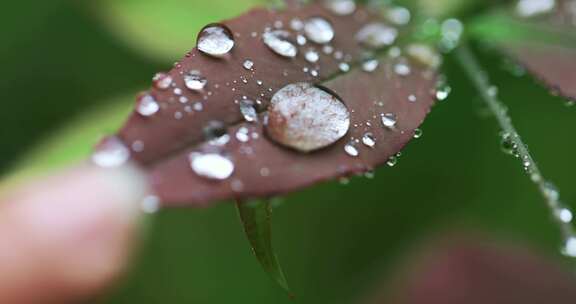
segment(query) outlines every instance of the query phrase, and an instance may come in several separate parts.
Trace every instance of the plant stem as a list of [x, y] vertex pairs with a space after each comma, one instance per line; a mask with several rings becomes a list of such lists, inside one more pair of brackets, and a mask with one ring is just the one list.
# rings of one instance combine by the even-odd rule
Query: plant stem
[[[560, 202], [558, 190], [550, 183], [545, 179], [526, 145], [519, 135], [508, 113], [508, 109], [500, 100], [497, 93], [497, 88], [491, 84], [486, 73], [480, 66], [476, 58], [468, 46], [462, 45], [456, 51], [456, 56], [463, 68], [479, 91], [483, 100], [494, 115], [503, 132], [503, 140], [507, 141], [514, 155], [521, 159], [526, 170], [544, 198], [547, 206], [552, 213], [554, 219], [560, 230], [565, 241], [569, 242], [575, 240], [574, 228], [572, 222], [573, 213]], [[568, 255], [574, 255], [574, 252], [564, 252]]]

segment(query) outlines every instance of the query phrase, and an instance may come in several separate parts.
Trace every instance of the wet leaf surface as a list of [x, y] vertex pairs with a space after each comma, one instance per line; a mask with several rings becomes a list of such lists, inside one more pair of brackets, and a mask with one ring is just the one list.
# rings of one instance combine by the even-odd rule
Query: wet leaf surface
[[[497, 14], [491, 17], [484, 19], [486, 27], [482, 34], [483, 38], [490, 43], [495, 43], [555, 93], [572, 100], [576, 100], [576, 2], [569, 0], [556, 0], [556, 6], [549, 9], [541, 4], [541, 12], [536, 5], [516, 5], [514, 13], [505, 16]], [[522, 1], [526, 3], [531, 1]]]
[[[223, 22], [222, 26], [231, 32], [235, 44], [230, 52], [216, 58], [194, 49], [167, 74], [159, 75], [149, 95], [158, 103], [158, 109], [134, 112], [117, 136], [132, 150], [132, 158], [147, 170], [157, 195], [168, 205], [182, 205], [203, 206], [220, 200], [266, 197], [288, 193], [319, 182], [371, 170], [399, 152], [412, 138], [434, 103], [435, 71], [408, 56], [379, 54], [379, 64], [368, 71], [361, 69], [367, 52], [356, 39], [357, 33], [368, 25], [385, 22], [361, 6], [351, 15], [338, 15], [319, 5], [310, 5], [301, 9], [278, 12], [262, 9], [255, 9], [238, 18]], [[303, 82], [332, 95], [344, 104], [349, 113], [349, 130], [343, 138], [321, 149], [305, 153], [279, 143], [266, 127], [267, 109], [273, 96], [283, 87]], [[318, 17], [329, 22], [334, 33], [333, 40], [323, 45], [311, 41], [325, 42], [331, 38], [328, 32], [305, 35], [306, 21]], [[297, 56], [287, 56], [262, 41], [274, 30], [285, 31], [271, 38], [273, 46], [279, 46], [283, 52], [289, 44], [297, 47]], [[395, 40], [395, 31], [377, 32], [370, 42], [385, 46]], [[394, 126], [384, 126], [382, 119], [391, 115], [396, 120]], [[361, 140], [368, 134], [375, 140], [371, 146]], [[311, 50], [319, 54], [316, 61], [305, 54]], [[315, 24], [317, 30], [326, 30], [326, 26]], [[301, 132], [314, 132], [307, 127]], [[141, 96], [137, 109], [143, 104]], [[254, 110], [245, 107], [247, 102]]]

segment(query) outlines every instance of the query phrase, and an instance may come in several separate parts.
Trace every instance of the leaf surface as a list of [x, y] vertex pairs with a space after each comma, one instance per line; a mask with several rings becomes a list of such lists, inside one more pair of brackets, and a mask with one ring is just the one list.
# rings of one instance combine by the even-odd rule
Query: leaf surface
[[[355, 38], [358, 32], [370, 23], [386, 21], [360, 6], [353, 15], [338, 16], [317, 3], [298, 9], [290, 9], [280, 12], [263, 9], [255, 9], [238, 18], [222, 22], [235, 36], [235, 45], [230, 54], [222, 58], [212, 58], [194, 49], [168, 73], [174, 80], [175, 87], [168, 90], [153, 88], [150, 92], [161, 106], [160, 111], [149, 118], [134, 112], [117, 136], [129, 147], [139, 142], [146, 148], [132, 152], [132, 158], [148, 170], [155, 192], [165, 204], [203, 206], [225, 199], [245, 199], [285, 194], [319, 182], [372, 170], [400, 151], [413, 137], [415, 131], [429, 112], [435, 100], [436, 66], [424, 65], [405, 56], [387, 56], [378, 51], [379, 65], [372, 73], [359, 68], [368, 53]], [[287, 148], [270, 139], [264, 123], [266, 113], [260, 113], [259, 123], [245, 121], [237, 103], [245, 99], [262, 101], [261, 109], [265, 111], [275, 93], [289, 84], [302, 82], [317, 85], [338, 96], [350, 112], [350, 129], [343, 139], [321, 150], [309, 153], [298, 152]], [[299, 48], [299, 54], [294, 58], [279, 57], [262, 42], [261, 34], [268, 28], [282, 27], [294, 37], [298, 34], [289, 27], [292, 22], [320, 16], [329, 21], [335, 31], [335, 39], [329, 44], [330, 52], [324, 46], [310, 42]], [[234, 172], [231, 177], [221, 181], [209, 180], [195, 173], [190, 166], [190, 155], [215, 150], [224, 155], [234, 163]], [[205, 127], [215, 120], [224, 123], [230, 140], [224, 146], [218, 146], [204, 136]], [[186, 90], [183, 77], [190, 71], [198, 71], [209, 81], [201, 93]], [[398, 122], [393, 130], [384, 128], [381, 117], [386, 114], [393, 114]], [[311, 63], [305, 59], [304, 53], [311, 48], [321, 55], [317, 63]], [[366, 133], [371, 133], [375, 140], [374, 147], [365, 146], [360, 141]], [[237, 140], [238, 131], [243, 128], [249, 129], [250, 138], [248, 142]], [[345, 148], [351, 141], [360, 155], [353, 157], [345, 152]], [[347, 63], [352, 69], [346, 73], [341, 71], [341, 63]], [[254, 63], [252, 69], [245, 69], [244, 64], [248, 59]], [[203, 106], [200, 111], [190, 109], [199, 103]]]
[[481, 18], [477, 23], [472, 25], [472, 32], [486, 41], [495, 44], [512, 57], [557, 94], [572, 100], [576, 100], [576, 2], [568, 0], [558, 0], [555, 9], [548, 12], [528, 17], [522, 17], [518, 15], [518, 7], [511, 13], [498, 12]]

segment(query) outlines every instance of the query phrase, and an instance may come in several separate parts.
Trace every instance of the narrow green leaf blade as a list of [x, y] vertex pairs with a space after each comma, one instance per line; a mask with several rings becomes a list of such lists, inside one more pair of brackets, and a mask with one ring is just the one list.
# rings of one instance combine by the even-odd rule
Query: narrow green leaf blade
[[237, 204], [238, 211], [247, 237], [250, 243], [256, 257], [264, 269], [274, 281], [292, 297], [293, 295], [289, 287], [285, 276], [283, 270], [273, 249], [272, 243], [271, 230], [272, 205], [269, 200], [255, 200], [247, 202], [238, 201]]

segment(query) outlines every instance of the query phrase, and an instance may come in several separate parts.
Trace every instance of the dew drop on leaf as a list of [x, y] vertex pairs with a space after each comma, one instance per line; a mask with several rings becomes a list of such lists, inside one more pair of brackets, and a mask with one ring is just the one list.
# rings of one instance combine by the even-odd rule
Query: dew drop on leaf
[[280, 144], [302, 152], [311, 152], [326, 147], [335, 143], [346, 135], [350, 127], [350, 114], [344, 103], [335, 95], [325, 90], [307, 83], [297, 83], [288, 85], [279, 91], [273, 96], [269, 109], [268, 123], [266, 127], [267, 133], [271, 139]]
[[213, 140], [217, 138], [219, 138], [227, 134], [226, 128], [224, 124], [225, 123], [223, 123], [219, 121], [211, 121], [207, 123], [207, 124], [203, 129], [203, 133], [207, 141], [208, 140]]
[[527, 18], [548, 13], [554, 9], [556, 5], [556, 0], [518, 0], [516, 7], [516, 13], [521, 17]]
[[246, 100], [240, 100], [240, 110], [246, 122], [254, 122], [258, 121], [258, 115], [257, 111], [255, 107], [255, 103], [251, 100], [244, 99]]
[[192, 169], [197, 175], [207, 179], [216, 180], [225, 180], [229, 178], [233, 173], [235, 169], [233, 162], [228, 158], [222, 155], [215, 153], [206, 153], [208, 154], [194, 152], [190, 154], [190, 164]]
[[395, 129], [395, 128], [397, 124], [397, 119], [395, 114], [391, 113], [387, 113], [382, 115], [382, 122], [383, 126], [389, 129]]
[[562, 252], [565, 256], [573, 258], [576, 258], [576, 238], [575, 236], [571, 236], [566, 239]]
[[398, 30], [394, 28], [381, 23], [370, 23], [362, 28], [356, 35], [355, 37], [358, 42], [367, 47], [376, 49], [385, 47], [390, 46], [396, 41], [398, 34]]
[[225, 55], [229, 53], [233, 48], [235, 43], [231, 31], [226, 27], [222, 25], [218, 24], [214, 24], [206, 27], [202, 30], [200, 34], [198, 39], [197, 46], [198, 50], [205, 54], [215, 57], [220, 57]]
[[196, 92], [202, 91], [206, 86], [208, 82], [206, 78], [198, 71], [196, 70], [192, 70], [186, 75], [184, 77], [185, 86], [190, 90]]
[[349, 15], [355, 12], [356, 10], [356, 5], [355, 1], [351, 0], [324, 0], [324, 3], [325, 7], [335, 14], [338, 15], [342, 16]]
[[262, 36], [263, 41], [267, 47], [277, 54], [284, 57], [293, 58], [298, 54], [298, 50], [296, 46], [291, 42], [287, 39], [291, 36], [288, 32], [280, 30], [276, 30], [274, 31], [269, 31], [265, 32]]
[[318, 52], [317, 52], [314, 50], [308, 50], [305, 54], [305, 58], [308, 62], [313, 63], [314, 63], [318, 62], [319, 58], [320, 58]]
[[248, 59], [244, 61], [243, 66], [246, 70], [252, 70], [254, 66], [254, 62], [252, 60], [248, 60]]
[[418, 139], [422, 137], [423, 135], [423, 130], [418, 128], [414, 130], [414, 135], [412, 136], [416, 139]]
[[373, 72], [378, 68], [379, 64], [378, 60], [374, 59], [373, 59], [365, 61], [362, 65], [362, 70], [366, 72]]
[[173, 82], [173, 78], [168, 74], [164, 73], [157, 73], [154, 77], [153, 79], [154, 87], [160, 90], [164, 90], [169, 89]]
[[358, 157], [359, 155], [359, 151], [354, 144], [352, 142], [345, 145], [344, 150], [346, 153], [347, 154], [352, 157]]
[[371, 148], [375, 147], [376, 143], [376, 140], [373, 134], [371, 133], [365, 133], [362, 138], [362, 143], [366, 146]]
[[339, 70], [342, 72], [346, 72], [350, 71], [350, 65], [347, 63], [344, 62], [339, 64]]
[[98, 144], [91, 158], [92, 162], [98, 166], [104, 168], [114, 168], [119, 167], [125, 164], [130, 158], [130, 151], [122, 141], [121, 139], [115, 136], [111, 136], [104, 139]]
[[319, 17], [314, 17], [309, 19], [305, 22], [304, 31], [308, 39], [316, 43], [320, 44], [324, 44], [328, 43], [334, 39], [335, 33], [333, 28], [330, 22], [323, 18]]
[[402, 76], [407, 76], [411, 74], [411, 68], [408, 64], [404, 63], [396, 63], [394, 67], [394, 71], [397, 75]]
[[387, 20], [396, 25], [407, 25], [411, 20], [411, 11], [406, 8], [398, 6], [399, 7], [393, 7], [387, 10], [386, 14]]
[[139, 96], [137, 101], [136, 108], [136, 112], [141, 115], [145, 117], [149, 117], [159, 112], [160, 108], [160, 106], [156, 99], [151, 95], [149, 94], [144, 94], [140, 96]]

